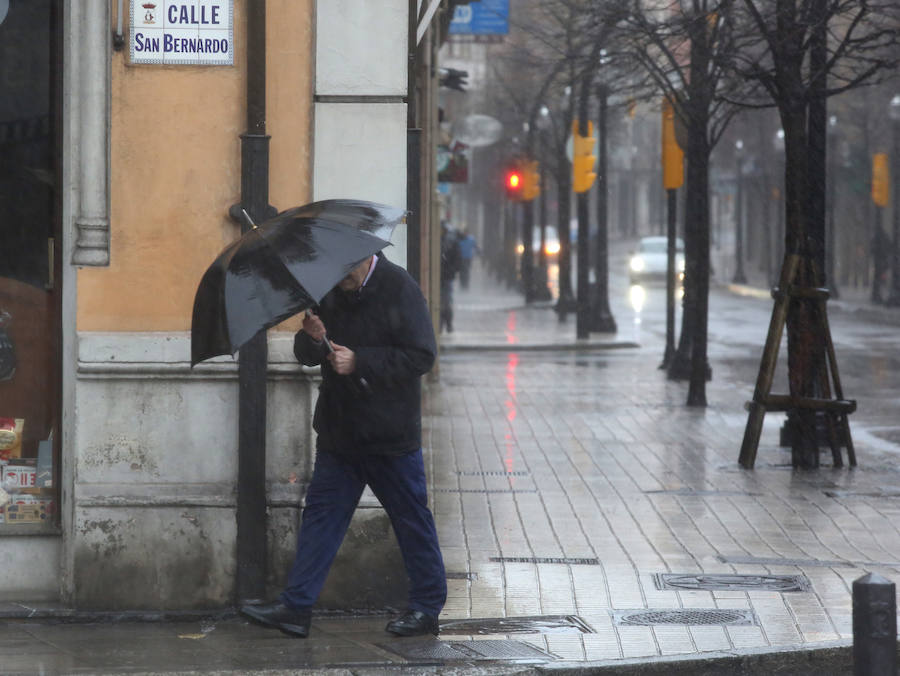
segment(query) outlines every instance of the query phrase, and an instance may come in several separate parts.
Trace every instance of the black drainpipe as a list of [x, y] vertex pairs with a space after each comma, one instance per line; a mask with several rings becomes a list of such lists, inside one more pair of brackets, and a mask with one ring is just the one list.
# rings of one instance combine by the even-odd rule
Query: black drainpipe
[[422, 129], [417, 125], [416, 96], [416, 56], [417, 48], [416, 37], [418, 21], [416, 0], [408, 0], [408, 57], [407, 67], [408, 73], [407, 96], [407, 269], [411, 276], [421, 285], [422, 259], [422, 246], [421, 227], [425, 220], [422, 215], [421, 178]]
[[[240, 349], [238, 374], [239, 391], [237, 506], [236, 510], [237, 542], [236, 599], [238, 604], [265, 599], [267, 566], [266, 489], [266, 395], [268, 358], [266, 335], [264, 330]], [[275, 209], [268, 204], [269, 137], [265, 132], [266, 108], [266, 0], [247, 2], [247, 131], [241, 135], [241, 203], [232, 207], [230, 213], [241, 225], [242, 233], [253, 227], [242, 214], [242, 209], [247, 212], [254, 223], [259, 223], [274, 215]]]

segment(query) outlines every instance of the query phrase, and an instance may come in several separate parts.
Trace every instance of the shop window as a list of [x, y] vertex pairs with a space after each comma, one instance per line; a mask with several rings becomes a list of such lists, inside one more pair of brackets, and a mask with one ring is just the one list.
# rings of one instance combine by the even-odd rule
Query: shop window
[[0, 478], [0, 536], [46, 528], [51, 530], [58, 524], [60, 375], [59, 360], [60, 327], [59, 254], [58, 72], [57, 0], [0, 0]]

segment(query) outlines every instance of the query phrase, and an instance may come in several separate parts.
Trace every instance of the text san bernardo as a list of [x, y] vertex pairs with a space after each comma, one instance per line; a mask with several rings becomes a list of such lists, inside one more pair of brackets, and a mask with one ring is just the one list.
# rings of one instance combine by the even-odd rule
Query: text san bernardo
[[130, 63], [137, 64], [233, 65], [233, 0], [131, 0], [130, 43]]

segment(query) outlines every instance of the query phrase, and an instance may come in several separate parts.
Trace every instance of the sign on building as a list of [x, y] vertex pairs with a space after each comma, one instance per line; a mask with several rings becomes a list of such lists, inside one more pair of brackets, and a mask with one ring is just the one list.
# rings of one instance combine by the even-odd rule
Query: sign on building
[[509, 13], [509, 0], [481, 0], [474, 1], [467, 5], [460, 5], [455, 8], [454, 15], [449, 27], [449, 34], [454, 35], [504, 35], [509, 33], [508, 17]]
[[130, 59], [133, 64], [233, 65], [234, 59], [233, 40], [233, 0], [131, 0], [130, 25]]

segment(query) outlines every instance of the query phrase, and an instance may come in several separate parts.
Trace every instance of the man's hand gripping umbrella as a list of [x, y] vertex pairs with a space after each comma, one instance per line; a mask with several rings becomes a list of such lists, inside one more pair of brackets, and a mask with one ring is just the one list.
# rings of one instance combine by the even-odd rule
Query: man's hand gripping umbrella
[[[313, 339], [323, 343], [328, 352], [327, 359], [336, 373], [346, 376], [351, 376], [355, 371], [355, 353], [347, 347], [334, 343], [328, 339], [323, 322], [310, 308], [304, 312], [302, 329]], [[354, 382], [365, 392], [369, 391], [368, 381], [361, 377], [354, 377]]]

